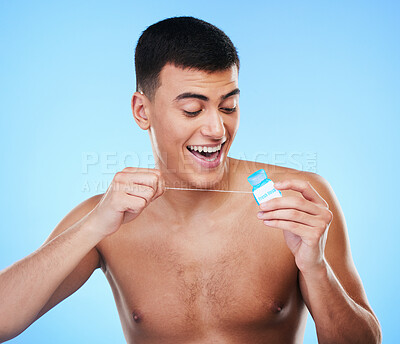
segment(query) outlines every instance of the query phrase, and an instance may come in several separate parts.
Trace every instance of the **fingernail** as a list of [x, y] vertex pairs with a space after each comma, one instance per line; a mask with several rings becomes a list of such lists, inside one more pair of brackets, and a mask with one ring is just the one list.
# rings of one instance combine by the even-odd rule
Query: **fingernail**
[[260, 218], [262, 217], [263, 213], [263, 211], [262, 213], [261, 211], [257, 213], [257, 217]]
[[281, 182], [276, 182], [275, 181], [274, 186], [280, 187], [278, 186], [281, 186]]

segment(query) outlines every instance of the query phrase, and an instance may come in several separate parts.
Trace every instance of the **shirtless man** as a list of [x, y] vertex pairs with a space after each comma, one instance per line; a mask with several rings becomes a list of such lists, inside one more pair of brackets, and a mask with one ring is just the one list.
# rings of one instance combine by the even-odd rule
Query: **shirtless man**
[[[97, 267], [102, 269], [111, 286], [127, 342], [138, 344], [171, 343], [302, 343], [308, 309], [315, 320], [319, 343], [379, 343], [381, 339], [380, 325], [369, 304], [351, 257], [344, 216], [329, 184], [319, 175], [287, 168], [229, 158], [227, 154], [238, 129], [239, 119], [238, 56], [233, 44], [222, 31], [203, 21], [188, 17], [168, 19], [151, 26], [140, 36], [135, 55], [137, 89], [132, 98], [133, 117], [140, 128], [149, 132], [156, 164], [156, 169], [126, 168], [115, 175], [106, 193], [92, 197], [76, 207], [60, 222], [46, 241], [38, 250], [4, 270], [0, 273], [0, 340], [5, 341], [16, 336], [47, 311], [80, 288]], [[251, 194], [172, 190], [165, 187], [251, 191], [247, 176], [260, 168], [264, 168], [283, 196], [258, 206]], [[217, 152], [205, 154], [198, 152], [200, 147], [214, 147]]]

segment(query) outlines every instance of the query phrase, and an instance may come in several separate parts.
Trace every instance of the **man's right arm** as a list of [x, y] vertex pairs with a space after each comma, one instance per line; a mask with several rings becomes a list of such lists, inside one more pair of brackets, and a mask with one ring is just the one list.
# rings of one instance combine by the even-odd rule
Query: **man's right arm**
[[153, 169], [134, 168], [128, 167], [115, 175], [106, 193], [90, 198], [71, 211], [57, 226], [43, 245], [33, 253], [0, 272], [0, 343], [15, 337], [46, 312], [78, 289], [85, 283], [95, 269], [100, 267], [100, 255], [96, 248], [97, 244], [106, 237], [116, 232], [122, 224], [128, 223], [137, 217], [147, 205], [163, 194], [165, 190], [164, 183], [160, 171]]
[[36, 320], [50, 309], [77, 290], [84, 284], [96, 268], [100, 267], [100, 256], [95, 246], [102, 238], [94, 229], [90, 221], [87, 221], [87, 216], [100, 200], [101, 196], [97, 195], [87, 200], [76, 207], [58, 224], [42, 246], [33, 253], [0, 272], [0, 343], [13, 338], [22, 332]]

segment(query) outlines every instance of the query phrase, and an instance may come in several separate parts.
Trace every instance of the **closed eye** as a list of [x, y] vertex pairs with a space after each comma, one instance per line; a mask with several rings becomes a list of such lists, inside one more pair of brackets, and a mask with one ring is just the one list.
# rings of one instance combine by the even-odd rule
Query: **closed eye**
[[236, 107], [232, 108], [221, 108], [222, 111], [226, 113], [232, 113], [236, 111]]
[[[184, 114], [189, 117], [193, 117], [198, 115], [200, 114], [202, 110], [200, 110], [193, 112], [185, 111], [184, 109]], [[230, 114], [235, 112], [236, 111], [236, 107], [232, 107], [234, 108], [221, 108], [219, 109], [225, 113]]]
[[203, 110], [197, 110], [199, 111], [192, 112], [184, 111], [185, 115], [189, 116], [190, 117], [196, 116]]

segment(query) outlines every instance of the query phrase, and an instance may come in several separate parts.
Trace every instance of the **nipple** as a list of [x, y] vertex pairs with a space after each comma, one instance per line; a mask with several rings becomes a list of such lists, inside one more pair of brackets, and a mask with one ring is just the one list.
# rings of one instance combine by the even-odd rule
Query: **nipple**
[[275, 302], [277, 301], [273, 302], [273, 312], [275, 313], [279, 313], [283, 310], [284, 304], [280, 302]]
[[133, 319], [136, 323], [140, 322], [141, 318], [139, 314], [134, 311], [133, 313], [132, 311], [132, 315]]

